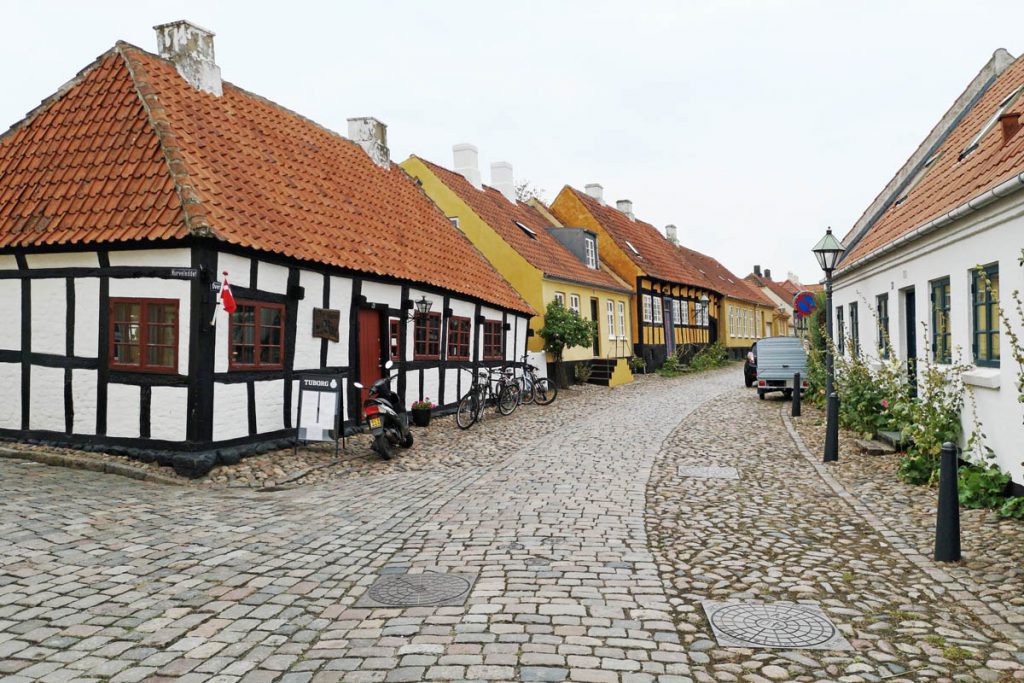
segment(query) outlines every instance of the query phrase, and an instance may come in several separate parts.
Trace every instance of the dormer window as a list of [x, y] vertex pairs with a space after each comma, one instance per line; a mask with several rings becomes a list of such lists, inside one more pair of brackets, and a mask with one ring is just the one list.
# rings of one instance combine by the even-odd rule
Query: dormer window
[[460, 229], [460, 221], [459, 217], [454, 216], [448, 218], [451, 223], [455, 228]]
[[640, 252], [632, 245], [632, 243], [627, 240], [625, 243], [630, 250], [637, 256], [641, 256]]
[[982, 140], [995, 126], [998, 122], [1000, 117], [1011, 107], [1015, 104], [1017, 100], [1024, 91], [1024, 86], [1020, 86], [1001, 102], [997, 111], [986, 123], [979, 132], [964, 149], [959, 156], [959, 160], [963, 159], [977, 148]]
[[537, 239], [537, 234], [536, 232], [519, 221], [513, 221], [518, 227], [532, 239]]
[[585, 240], [585, 246], [586, 264], [588, 268], [597, 269], [597, 257], [596, 240], [588, 236]]
[[923, 179], [934, 164], [944, 153], [940, 151], [928, 159], [920, 170], [915, 176], [911, 182], [905, 189], [902, 194], [893, 205], [897, 206], [905, 202], [911, 192]]

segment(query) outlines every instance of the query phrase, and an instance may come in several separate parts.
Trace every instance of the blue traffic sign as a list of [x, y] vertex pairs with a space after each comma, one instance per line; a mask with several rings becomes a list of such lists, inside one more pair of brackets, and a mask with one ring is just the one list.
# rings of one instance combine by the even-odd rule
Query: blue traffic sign
[[816, 306], [816, 299], [814, 293], [807, 291], [800, 291], [794, 298], [793, 308], [796, 315], [803, 316], [808, 316], [813, 312]]

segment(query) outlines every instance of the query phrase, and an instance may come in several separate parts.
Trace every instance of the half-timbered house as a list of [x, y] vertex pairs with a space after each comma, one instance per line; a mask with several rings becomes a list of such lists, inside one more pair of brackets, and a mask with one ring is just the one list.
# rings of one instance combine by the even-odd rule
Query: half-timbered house
[[[398, 387], [407, 402], [427, 397], [443, 406], [454, 406], [467, 383], [466, 367], [511, 362], [523, 354], [531, 309], [400, 168], [389, 161], [385, 126], [374, 119], [349, 119], [349, 140], [271, 102], [221, 80], [213, 50], [213, 34], [185, 21], [156, 27], [160, 56], [119, 42], [0, 138], [0, 369], [7, 396], [0, 404], [0, 437], [107, 450], [160, 461], [193, 476], [252, 452], [289, 443], [295, 434], [297, 378], [304, 373], [333, 374], [342, 382], [348, 424], [360, 418], [361, 400], [351, 382], [371, 383], [390, 357], [399, 365]], [[218, 290], [226, 272], [238, 309], [230, 316], [218, 307]], [[468, 321], [456, 339], [447, 332], [452, 316]], [[425, 315], [417, 313], [417, 301], [431, 306]]]

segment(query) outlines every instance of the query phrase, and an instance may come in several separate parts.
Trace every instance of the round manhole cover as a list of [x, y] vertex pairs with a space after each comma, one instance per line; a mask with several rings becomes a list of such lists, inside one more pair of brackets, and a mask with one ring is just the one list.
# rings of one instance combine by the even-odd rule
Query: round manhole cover
[[437, 604], [458, 598], [470, 590], [471, 584], [470, 580], [456, 574], [423, 573], [411, 575], [407, 574], [384, 576], [371, 586], [368, 592], [371, 599], [383, 605], [407, 607]]
[[713, 625], [723, 634], [735, 640], [766, 647], [789, 648], [813, 647], [831, 640], [836, 634], [836, 628], [823, 616], [794, 606], [782, 605], [728, 605], [716, 611], [711, 618]]

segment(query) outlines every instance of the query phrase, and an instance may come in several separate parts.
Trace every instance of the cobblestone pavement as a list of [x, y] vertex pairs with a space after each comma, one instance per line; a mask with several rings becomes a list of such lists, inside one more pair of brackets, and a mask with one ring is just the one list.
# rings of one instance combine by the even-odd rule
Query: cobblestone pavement
[[[796, 449], [783, 421], [780, 401], [758, 401], [753, 392], [738, 390], [705, 404], [689, 416], [668, 439], [648, 485], [649, 508], [648, 531], [688, 657], [691, 676], [697, 681], [834, 680], [845, 681], [982, 680], [1024, 680], [1024, 652], [1006, 636], [984, 625], [991, 612], [972, 609], [973, 594], [949, 591], [931, 575], [941, 571], [923, 559], [918, 565], [894, 547], [907, 545], [895, 536], [886, 537], [851, 508]], [[820, 606], [855, 648], [852, 652], [718, 648], [700, 601], [704, 600], [803, 603]], [[739, 480], [680, 477], [680, 466], [736, 467]], [[1019, 568], [1024, 550], [1015, 549]]]
[[[577, 401], [553, 411], [525, 411], [516, 422], [493, 420], [457, 438], [469, 457], [449, 465], [346, 477], [272, 493], [241, 489], [209, 490], [167, 486], [39, 465], [0, 462], [0, 671], [12, 680], [359, 681], [478, 680], [683, 681], [691, 672], [644, 529], [645, 484], [663, 439], [689, 412], [738, 383], [739, 370], [731, 369], [664, 382], [656, 378]], [[378, 608], [355, 606], [381, 574], [428, 572], [478, 574], [465, 605]]]

